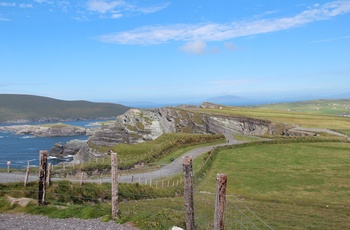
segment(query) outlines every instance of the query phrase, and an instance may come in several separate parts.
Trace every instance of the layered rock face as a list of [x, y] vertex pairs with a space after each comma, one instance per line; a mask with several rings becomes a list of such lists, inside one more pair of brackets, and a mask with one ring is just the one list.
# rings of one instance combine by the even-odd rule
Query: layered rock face
[[87, 145], [87, 141], [85, 140], [79, 140], [75, 139], [70, 141], [65, 144], [59, 143], [54, 144], [49, 153], [50, 156], [61, 157], [63, 157], [69, 155], [75, 155], [83, 146]]
[[122, 115], [118, 116], [114, 126], [102, 128], [95, 132], [89, 139], [89, 144], [112, 146], [118, 143], [137, 143], [155, 139], [164, 133], [175, 133], [179, 132], [205, 134], [209, 133], [214, 134], [221, 134], [225, 132], [247, 135], [254, 135], [273, 134], [275, 131], [274, 125], [269, 121], [243, 117], [235, 117], [219, 115], [211, 115], [203, 114], [180, 108], [158, 108], [156, 109], [131, 109]]

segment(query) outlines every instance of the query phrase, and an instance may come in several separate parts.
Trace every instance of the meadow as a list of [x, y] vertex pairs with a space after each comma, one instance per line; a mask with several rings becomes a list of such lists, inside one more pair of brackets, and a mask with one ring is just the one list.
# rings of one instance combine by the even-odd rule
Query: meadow
[[[257, 229], [350, 229], [350, 142], [345, 138], [327, 136], [290, 138], [272, 137], [266, 142], [264, 138], [236, 135], [237, 139], [247, 143], [233, 146], [219, 147], [194, 159], [193, 163], [194, 175], [195, 229], [213, 229], [216, 177], [218, 173], [226, 173], [228, 179], [225, 223], [226, 229], [239, 229], [244, 228]], [[34, 214], [42, 214], [57, 218], [77, 217], [82, 218], [100, 218], [107, 221], [111, 219], [110, 194], [110, 184], [88, 184], [80, 185], [66, 181], [56, 182], [50, 187], [49, 198], [53, 201], [47, 206], [39, 207], [34, 203], [25, 208], [9, 205], [6, 196], [25, 197], [36, 198], [37, 183], [31, 183], [25, 190], [20, 182], [0, 185], [0, 212], [26, 212]], [[183, 184], [162, 188], [152, 187], [148, 185], [135, 183], [136, 184], [121, 184], [119, 192], [119, 204], [120, 212], [117, 222], [122, 223], [131, 222], [140, 229], [169, 229], [175, 225], [183, 227], [185, 213], [183, 191]], [[209, 137], [186, 134], [169, 134], [147, 143], [132, 145], [120, 145], [113, 148], [120, 156], [121, 161], [126, 160], [123, 167], [127, 168], [142, 158], [147, 166], [156, 168], [169, 163], [169, 158], [176, 158], [197, 146], [202, 146], [222, 142], [222, 136]], [[329, 128], [350, 134], [349, 118], [336, 115], [275, 110], [264, 108], [247, 108], [223, 107], [219, 109], [209, 109], [199, 108], [193, 109], [201, 113], [218, 113], [233, 116], [246, 116], [314, 128]], [[82, 167], [85, 171], [108, 167], [108, 163], [102, 164], [101, 162]], [[179, 179], [184, 175], [174, 175], [173, 179]]]
[[229, 116], [233, 116], [250, 117], [264, 120], [268, 120], [272, 122], [279, 123], [283, 123], [292, 126], [296, 125], [308, 128], [316, 128], [325, 129], [323, 128], [339, 131], [343, 133], [350, 134], [350, 118], [342, 116], [329, 114], [322, 114], [312, 113], [298, 112], [282, 110], [275, 110], [267, 108], [253, 108], [231, 107], [227, 107], [223, 106], [221, 109], [201, 108], [196, 108], [192, 110], [202, 113], [211, 114], [221, 114]]

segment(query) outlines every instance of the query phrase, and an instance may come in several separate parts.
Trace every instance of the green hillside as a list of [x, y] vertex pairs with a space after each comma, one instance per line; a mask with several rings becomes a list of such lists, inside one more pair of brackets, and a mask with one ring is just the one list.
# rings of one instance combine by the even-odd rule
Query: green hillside
[[257, 107], [260, 108], [278, 110], [294, 112], [312, 113], [317, 114], [321, 114], [338, 115], [342, 116], [343, 115], [350, 115], [350, 99], [346, 99], [342, 100], [316, 100], [299, 102], [285, 103], [281, 103], [264, 105]]
[[62, 119], [92, 119], [102, 117], [113, 117], [122, 114], [130, 108], [119, 104], [107, 103], [97, 103], [85, 101], [67, 101], [38, 96], [28, 95], [0, 94], [0, 122], [18, 120], [29, 120], [33, 121], [45, 117], [54, 117]]

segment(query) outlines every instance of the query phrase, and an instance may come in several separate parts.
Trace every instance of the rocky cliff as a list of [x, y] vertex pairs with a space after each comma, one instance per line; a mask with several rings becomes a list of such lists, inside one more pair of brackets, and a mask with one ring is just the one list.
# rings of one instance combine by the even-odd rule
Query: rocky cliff
[[95, 132], [89, 139], [89, 144], [93, 144], [99, 146], [112, 146], [118, 143], [137, 143], [155, 139], [164, 133], [174, 133], [179, 132], [204, 134], [208, 133], [215, 134], [220, 134], [227, 132], [235, 134], [254, 135], [275, 134], [277, 131], [276, 126], [269, 121], [243, 117], [236, 117], [220, 115], [212, 115], [204, 114], [181, 108], [165, 107], [167, 108], [147, 109], [131, 109], [116, 118], [116, 122], [114, 126], [102, 128]]
[[[311, 132], [298, 132], [293, 129], [293, 133], [287, 131], [293, 128], [282, 124], [272, 123], [271, 121], [237, 116], [227, 116], [220, 114], [215, 114], [201, 113], [199, 109], [193, 110], [192, 108], [181, 106], [183, 107], [171, 107], [151, 109], [131, 109], [116, 118], [116, 123], [102, 126], [91, 135], [86, 145], [83, 146], [73, 158], [76, 163], [85, 161], [91, 158], [101, 157], [103, 153], [96, 152], [94, 147], [99, 146], [113, 146], [119, 143], [138, 143], [153, 140], [165, 133], [178, 133], [217, 134], [230, 133], [234, 134], [251, 135], [315, 135]], [[215, 108], [219, 105], [210, 104], [202, 106], [210, 106]]]

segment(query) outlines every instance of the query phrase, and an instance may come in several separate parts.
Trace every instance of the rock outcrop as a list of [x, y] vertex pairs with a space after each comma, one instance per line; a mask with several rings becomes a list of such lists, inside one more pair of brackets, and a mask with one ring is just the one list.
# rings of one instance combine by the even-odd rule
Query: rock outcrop
[[61, 158], [69, 155], [73, 155], [77, 154], [82, 147], [88, 144], [86, 140], [79, 140], [75, 139], [70, 141], [65, 144], [60, 143], [55, 143], [54, 145], [49, 152], [49, 155], [52, 156]]
[[68, 125], [60, 124], [55, 124], [53, 125], [23, 125], [5, 126], [1, 126], [0, 129], [1, 132], [14, 132], [15, 134], [22, 135], [32, 135], [42, 137], [48, 137], [67, 136], [86, 135], [88, 130], [82, 127]]
[[181, 108], [165, 107], [167, 108], [147, 109], [131, 109], [122, 115], [117, 117], [115, 125], [99, 129], [89, 139], [88, 143], [99, 146], [103, 145], [112, 146], [118, 143], [139, 143], [149, 140], [153, 140], [165, 133], [175, 133], [180, 132], [184, 133], [213, 134], [221, 134], [225, 132], [247, 135], [255, 135], [274, 134], [279, 131], [274, 124], [269, 121], [243, 117], [238, 117], [219, 115], [210, 115]]

